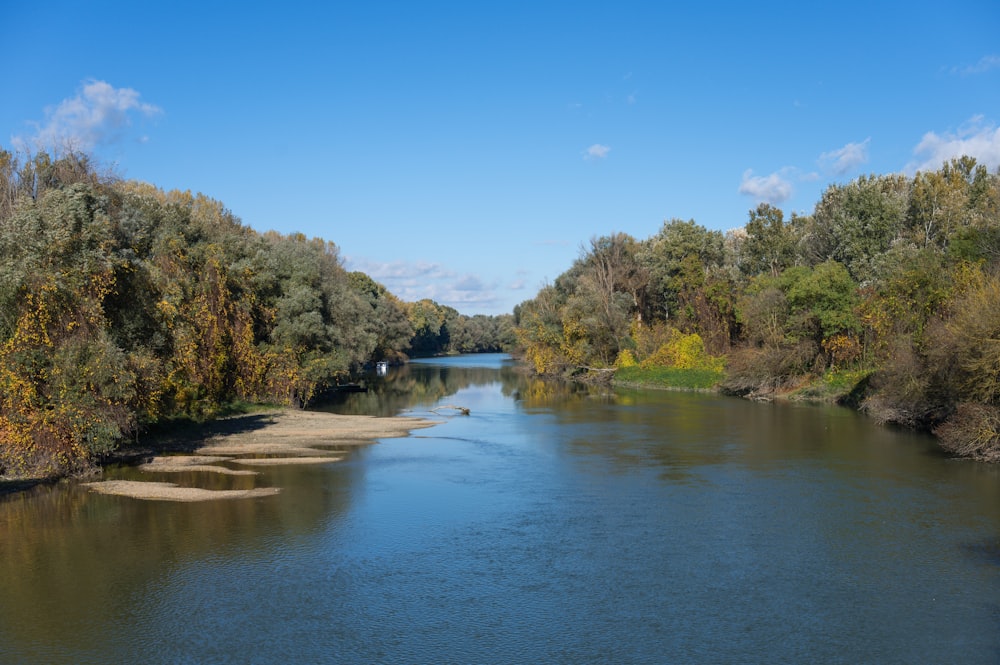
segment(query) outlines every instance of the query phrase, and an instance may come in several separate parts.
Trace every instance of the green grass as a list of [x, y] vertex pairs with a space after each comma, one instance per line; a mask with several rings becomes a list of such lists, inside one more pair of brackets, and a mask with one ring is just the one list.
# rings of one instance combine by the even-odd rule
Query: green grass
[[862, 370], [829, 370], [820, 376], [800, 387], [790, 394], [788, 398], [797, 400], [833, 403], [851, 403], [859, 400], [864, 391], [866, 381], [871, 372]]
[[619, 369], [615, 372], [614, 383], [622, 385], [629, 385], [658, 388], [667, 388], [697, 390], [706, 390], [711, 389], [722, 380], [724, 375], [722, 371], [707, 369], [681, 369], [669, 367], [656, 367], [645, 369], [638, 366], [633, 366]]

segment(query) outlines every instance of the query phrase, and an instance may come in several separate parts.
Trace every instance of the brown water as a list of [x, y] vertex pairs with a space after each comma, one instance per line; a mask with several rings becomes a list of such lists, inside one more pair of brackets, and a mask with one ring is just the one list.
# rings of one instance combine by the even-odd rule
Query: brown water
[[[929, 438], [879, 427], [843, 409], [759, 404], [707, 395], [644, 391], [597, 391], [524, 379], [496, 355], [414, 363], [330, 409], [348, 412], [425, 414], [438, 404], [470, 407], [470, 417], [441, 414], [446, 424], [360, 450], [342, 464], [268, 469], [256, 478], [220, 477], [198, 472], [155, 479], [218, 488], [276, 485], [285, 489], [279, 496], [216, 503], [178, 504], [96, 495], [70, 483], [0, 499], [0, 663], [524, 663], [640, 662], [659, 663], [1000, 663], [1000, 468], [940, 456]], [[123, 468], [110, 475], [135, 478], [140, 472]]]

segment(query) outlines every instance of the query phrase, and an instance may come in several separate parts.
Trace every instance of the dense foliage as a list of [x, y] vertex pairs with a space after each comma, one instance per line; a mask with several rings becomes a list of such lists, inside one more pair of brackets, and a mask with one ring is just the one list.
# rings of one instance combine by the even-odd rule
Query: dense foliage
[[1000, 177], [968, 157], [947, 162], [940, 170], [914, 175], [869, 176], [828, 187], [811, 215], [786, 218], [782, 211], [764, 203], [750, 212], [746, 226], [724, 234], [706, 229], [691, 221], [670, 220], [652, 237], [640, 241], [621, 233], [593, 239], [570, 269], [514, 310], [520, 351], [539, 374], [582, 375], [613, 368], [631, 381], [640, 367], [655, 371], [652, 380], [697, 385], [715, 372], [724, 391], [760, 397], [797, 389], [821, 393], [837, 385], [876, 420], [934, 430], [947, 450], [982, 459], [1000, 460]]
[[149, 424], [175, 416], [208, 417], [233, 400], [302, 405], [373, 360], [405, 360], [405, 353], [498, 350], [512, 339], [512, 317], [468, 317], [431, 301], [405, 304], [364, 273], [347, 273], [334, 243], [297, 234], [258, 233], [247, 227], [219, 202], [186, 192], [164, 192], [152, 186], [99, 173], [86, 155], [72, 153], [56, 158], [43, 153], [24, 160], [0, 150], [0, 358], [0, 475], [68, 473], [86, 467]]

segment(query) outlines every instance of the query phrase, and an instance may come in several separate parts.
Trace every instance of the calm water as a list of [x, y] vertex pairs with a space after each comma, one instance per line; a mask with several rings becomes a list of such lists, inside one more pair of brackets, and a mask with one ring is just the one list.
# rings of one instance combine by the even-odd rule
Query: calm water
[[[360, 450], [342, 464], [265, 469], [257, 478], [220, 478], [198, 473], [156, 479], [216, 488], [279, 485], [280, 496], [203, 504], [173, 504], [90, 494], [68, 483], [0, 500], [0, 663], [1000, 663], [1000, 468], [941, 457], [926, 437], [880, 428], [846, 410], [753, 403], [704, 395], [643, 391], [598, 391], [526, 380], [495, 355], [413, 363], [330, 409], [352, 413], [432, 415], [444, 424]], [[471, 416], [428, 413], [439, 404], [468, 407]]]

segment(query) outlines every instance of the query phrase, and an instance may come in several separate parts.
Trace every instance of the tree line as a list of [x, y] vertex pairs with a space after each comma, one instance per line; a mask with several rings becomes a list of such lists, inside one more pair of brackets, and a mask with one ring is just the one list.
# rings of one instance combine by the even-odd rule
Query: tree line
[[785, 216], [780, 209], [764, 203], [750, 211], [746, 226], [725, 233], [706, 229], [691, 220], [671, 220], [645, 241], [620, 233], [592, 239], [568, 270], [514, 310], [519, 351], [538, 374], [581, 376], [605, 369], [623, 373], [631, 367], [711, 372], [724, 392], [764, 398], [779, 392], [820, 390], [824, 383], [841, 386], [840, 394], [879, 421], [934, 431], [946, 450], [981, 459], [1000, 460], [1000, 176], [965, 156], [916, 175], [871, 175], [828, 187], [810, 215]]
[[101, 171], [87, 154], [72, 152], [57, 156], [41, 153], [26, 157], [0, 150], [0, 399], [0, 475], [76, 473], [131, 440], [147, 426], [177, 417], [207, 418], [235, 400], [302, 406], [375, 360], [404, 361], [408, 355], [500, 350], [513, 341], [512, 316], [467, 316], [433, 301], [403, 302], [365, 273], [346, 271], [335, 243], [298, 234], [260, 233], [248, 227], [219, 202], [200, 194], [161, 189]]

